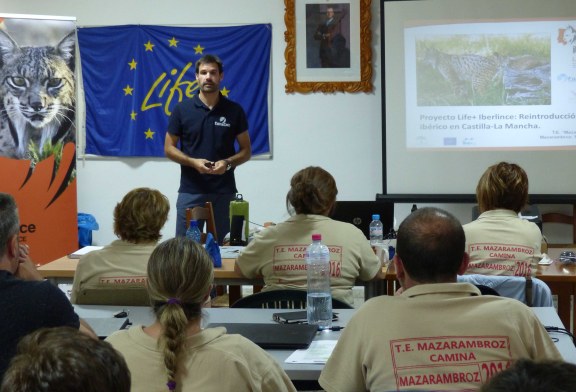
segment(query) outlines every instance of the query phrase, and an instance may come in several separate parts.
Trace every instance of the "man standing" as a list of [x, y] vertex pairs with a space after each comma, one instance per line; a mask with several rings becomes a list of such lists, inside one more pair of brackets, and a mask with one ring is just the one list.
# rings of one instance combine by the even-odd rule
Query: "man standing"
[[319, 54], [321, 66], [323, 68], [328, 68], [335, 67], [334, 60], [336, 49], [333, 44], [333, 40], [336, 34], [339, 33], [340, 23], [340, 19], [336, 20], [334, 9], [333, 7], [329, 6], [326, 11], [326, 20], [320, 24], [318, 26], [314, 36], [315, 39], [320, 41], [320, 45]]
[[422, 208], [410, 214], [399, 227], [396, 253], [393, 260], [403, 291], [400, 295], [375, 297], [365, 303], [355, 314], [345, 328], [319, 379], [320, 385], [327, 391], [454, 390], [475, 390], [497, 373], [507, 368], [518, 358], [563, 360], [551, 339], [530, 308], [517, 300], [489, 295], [482, 296], [476, 287], [468, 283], [457, 283], [457, 275], [465, 272], [469, 261], [465, 248], [464, 232], [459, 221], [447, 212], [434, 208]]
[[15, 355], [17, 344], [22, 337], [42, 327], [68, 326], [79, 329], [97, 340], [97, 337], [87, 324], [79, 319], [66, 296], [59, 288], [44, 280], [28, 256], [27, 247], [19, 243], [19, 222], [17, 206], [12, 196], [4, 193], [0, 193], [0, 315], [0, 367], [0, 379], [2, 378], [11, 358]]
[[[234, 168], [249, 160], [251, 156], [251, 146], [246, 116], [241, 106], [223, 96], [219, 89], [223, 76], [223, 63], [216, 55], [205, 55], [196, 62], [195, 69], [199, 91], [197, 95], [176, 105], [170, 118], [165, 141], [165, 153], [167, 157], [181, 165], [181, 178], [177, 203], [176, 236], [183, 236], [186, 231], [185, 209], [200, 205], [208, 201], [212, 202], [216, 224], [216, 228], [220, 243], [230, 228], [229, 215], [229, 204], [234, 198], [237, 191], [234, 174]], [[235, 151], [235, 142], [239, 143], [239, 152]]]

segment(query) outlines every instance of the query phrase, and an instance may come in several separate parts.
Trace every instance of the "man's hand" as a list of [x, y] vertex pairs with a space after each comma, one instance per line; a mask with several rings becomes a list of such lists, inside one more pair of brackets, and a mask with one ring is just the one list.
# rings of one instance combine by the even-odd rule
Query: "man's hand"
[[28, 260], [29, 260], [29, 246], [26, 244], [21, 243], [20, 242], [18, 252], [19, 250], [19, 255], [18, 259], [19, 263], [22, 263]]
[[19, 244], [19, 248], [18, 265], [17, 269], [14, 274], [17, 277], [24, 280], [35, 281], [33, 280], [39, 281], [43, 280], [43, 277], [36, 268], [35, 264], [32, 261], [29, 256], [29, 249], [28, 245], [24, 244]]
[[193, 161], [192, 162], [191, 166], [200, 173], [203, 174], [214, 174], [214, 162], [209, 161], [205, 159], [196, 158], [189, 158]]

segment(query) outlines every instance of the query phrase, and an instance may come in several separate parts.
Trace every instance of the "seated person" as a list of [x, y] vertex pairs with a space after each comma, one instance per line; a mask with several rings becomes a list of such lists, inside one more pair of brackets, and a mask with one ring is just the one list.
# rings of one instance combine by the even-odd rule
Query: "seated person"
[[399, 227], [396, 252], [393, 261], [403, 292], [399, 295], [374, 297], [364, 303], [354, 314], [343, 331], [319, 378], [320, 385], [328, 392], [339, 391], [476, 390], [495, 373], [506, 368], [518, 358], [562, 360], [561, 354], [531, 309], [517, 300], [489, 295], [482, 296], [477, 288], [469, 283], [457, 283], [457, 276], [467, 268], [469, 258], [466, 253], [464, 232], [459, 221], [447, 212], [434, 208], [422, 208], [409, 215]]
[[524, 170], [519, 165], [501, 162], [488, 168], [479, 180], [476, 190], [477, 199], [481, 215], [474, 221], [464, 225], [464, 229], [466, 237], [466, 250], [470, 257], [470, 263], [466, 273], [471, 274], [524, 276], [531, 276], [535, 274], [541, 254], [542, 235], [537, 225], [517, 216], [528, 202], [528, 179]]
[[152, 254], [148, 264], [148, 282], [147, 287], [157, 321], [148, 326], [136, 325], [127, 330], [117, 331], [106, 339], [125, 357], [132, 376], [132, 388], [136, 391], [162, 391], [167, 389], [171, 391], [257, 391], [268, 392], [296, 391], [290, 380], [275, 360], [258, 346], [240, 335], [228, 335], [224, 327], [202, 328], [202, 307], [208, 303], [213, 279], [213, 261], [201, 245], [186, 237], [177, 237], [159, 244]]
[[43, 278], [28, 255], [28, 246], [20, 243], [19, 234], [20, 223], [16, 202], [10, 194], [0, 193], [0, 315], [0, 367], [0, 380], [3, 375], [11, 358], [15, 355], [18, 341], [24, 336], [40, 328], [47, 327], [68, 326], [79, 330], [95, 338], [96, 336], [90, 327], [78, 317], [65, 295], [59, 288]]
[[576, 391], [576, 365], [574, 364], [562, 361], [533, 361], [525, 359], [520, 359], [507, 369], [497, 374], [486, 384], [482, 386], [480, 392], [572, 392]]
[[120, 238], [101, 249], [88, 253], [80, 258], [74, 277], [71, 298], [72, 303], [76, 303], [78, 296], [82, 289], [91, 288], [107, 285], [111, 287], [119, 285], [145, 285], [146, 275], [146, 268], [149, 257], [161, 236], [160, 232], [167, 219], [170, 206], [167, 198], [157, 190], [146, 188], [137, 188], [125, 195], [121, 202], [117, 204], [114, 210], [114, 233]]
[[24, 337], [18, 345], [18, 353], [12, 360], [2, 382], [1, 392], [55, 391], [64, 392], [130, 392], [130, 374], [124, 359], [111, 345], [103, 341], [89, 337], [75, 329], [67, 327], [57, 327], [40, 329]]
[[265, 284], [264, 290], [281, 289], [296, 289], [307, 290], [306, 260], [305, 256], [306, 248], [312, 241], [312, 234], [318, 233], [322, 235], [322, 243], [330, 248], [331, 270], [331, 284], [333, 297], [354, 306], [352, 289], [357, 278], [367, 281], [382, 275], [382, 265], [363, 233], [352, 224], [333, 220], [329, 217], [335, 206], [337, 191], [336, 183], [331, 174], [319, 167], [308, 167], [296, 173], [291, 180], [291, 187], [286, 198], [287, 209], [292, 217], [283, 222], [257, 233], [254, 238], [240, 254], [236, 263], [236, 271], [249, 278], [263, 276]]

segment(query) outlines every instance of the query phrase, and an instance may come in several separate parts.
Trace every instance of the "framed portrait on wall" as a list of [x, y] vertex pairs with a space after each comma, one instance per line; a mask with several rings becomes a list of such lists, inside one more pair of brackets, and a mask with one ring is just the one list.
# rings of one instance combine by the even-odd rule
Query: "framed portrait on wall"
[[290, 93], [299, 92], [303, 93], [314, 92], [372, 92], [371, 31], [371, 0], [285, 0], [286, 11], [285, 16], [286, 29], [285, 38], [287, 44], [285, 52], [286, 67], [285, 74], [287, 80], [286, 92]]

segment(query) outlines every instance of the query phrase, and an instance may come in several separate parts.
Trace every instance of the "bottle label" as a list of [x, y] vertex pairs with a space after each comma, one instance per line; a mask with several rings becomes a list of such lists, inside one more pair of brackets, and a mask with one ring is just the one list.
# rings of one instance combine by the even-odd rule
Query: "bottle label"
[[383, 228], [381, 227], [377, 227], [373, 228], [370, 228], [370, 236], [383, 236]]

